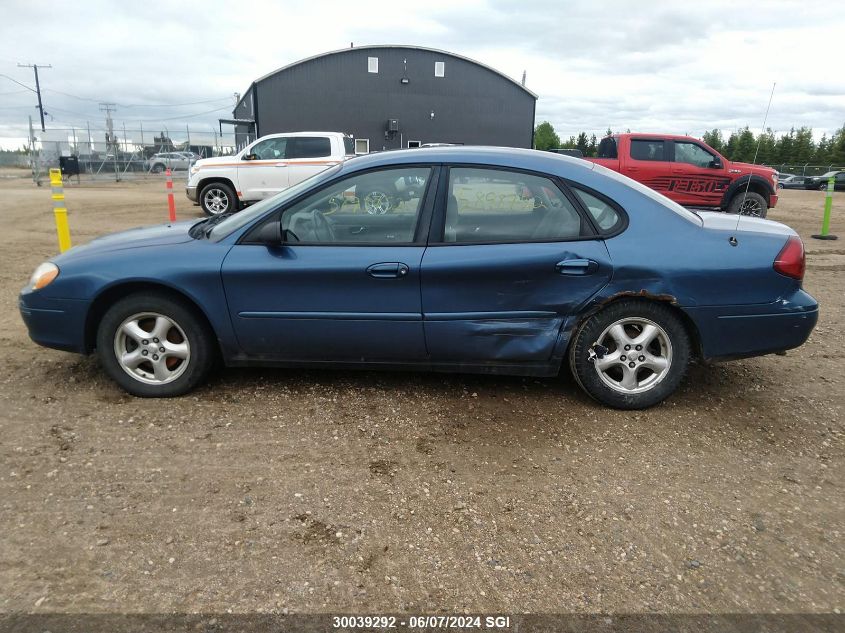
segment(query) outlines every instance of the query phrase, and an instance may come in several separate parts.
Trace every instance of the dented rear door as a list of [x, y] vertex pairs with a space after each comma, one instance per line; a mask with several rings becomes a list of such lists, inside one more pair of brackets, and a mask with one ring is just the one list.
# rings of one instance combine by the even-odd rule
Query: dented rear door
[[425, 252], [422, 265], [422, 303], [426, 345], [433, 362], [542, 362], [551, 359], [564, 319], [573, 314], [609, 281], [612, 267], [605, 243], [601, 239], [569, 242], [459, 245], [430, 245]]

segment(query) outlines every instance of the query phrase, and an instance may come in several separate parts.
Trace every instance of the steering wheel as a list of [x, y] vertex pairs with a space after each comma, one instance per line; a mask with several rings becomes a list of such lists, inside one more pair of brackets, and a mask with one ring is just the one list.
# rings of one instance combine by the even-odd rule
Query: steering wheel
[[336, 242], [336, 237], [330, 222], [325, 216], [324, 213], [314, 208], [311, 213], [314, 221], [314, 231], [315, 235], [318, 239], [314, 241], [325, 242]]

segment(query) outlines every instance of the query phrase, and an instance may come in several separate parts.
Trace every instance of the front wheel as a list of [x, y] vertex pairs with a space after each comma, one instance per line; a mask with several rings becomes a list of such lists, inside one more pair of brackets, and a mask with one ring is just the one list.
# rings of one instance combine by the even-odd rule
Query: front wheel
[[658, 303], [624, 300], [613, 304], [589, 318], [575, 333], [569, 355], [570, 367], [577, 382], [591, 397], [606, 405], [621, 409], [643, 409], [659, 403], [674, 392], [685, 374], [690, 355], [690, 341], [684, 325], [671, 308]]
[[727, 211], [731, 213], [754, 217], [766, 218], [768, 209], [768, 205], [766, 200], [762, 195], [750, 191], [746, 193], [743, 190], [734, 196], [729, 205]]
[[827, 188], [827, 182], [822, 182], [818, 187], [817, 189], [820, 191], [825, 191]]
[[204, 212], [209, 216], [215, 216], [235, 212], [237, 209], [238, 201], [233, 190], [229, 185], [219, 182], [213, 182], [203, 187], [200, 193], [200, 205]]
[[385, 215], [395, 206], [392, 196], [386, 190], [380, 189], [376, 189], [364, 193], [361, 197], [364, 209], [368, 215]]
[[214, 361], [213, 337], [204, 321], [184, 302], [165, 294], [147, 293], [131, 295], [119, 301], [106, 312], [99, 325], [97, 335], [97, 351], [106, 372], [127, 392], [140, 397], [168, 397], [181, 395], [191, 390], [206, 376]]

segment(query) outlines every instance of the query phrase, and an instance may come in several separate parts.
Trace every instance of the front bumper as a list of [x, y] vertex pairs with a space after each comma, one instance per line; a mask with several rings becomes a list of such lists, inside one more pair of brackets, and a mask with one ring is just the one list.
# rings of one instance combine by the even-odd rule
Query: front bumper
[[186, 186], [186, 195], [188, 199], [195, 203], [199, 202], [198, 201], [198, 192], [196, 186]]
[[774, 303], [737, 306], [688, 307], [684, 309], [697, 326], [701, 341], [702, 355], [706, 360], [725, 360], [757, 356], [784, 351], [798, 347], [806, 341], [818, 321], [819, 306], [812, 296], [800, 289], [793, 294]]
[[68, 299], [58, 299], [42, 296], [39, 291], [33, 292], [28, 286], [19, 295], [19, 309], [31, 339], [36, 343], [43, 346], [66, 351], [81, 353], [88, 353], [85, 338], [85, 324], [89, 305], [88, 301]]

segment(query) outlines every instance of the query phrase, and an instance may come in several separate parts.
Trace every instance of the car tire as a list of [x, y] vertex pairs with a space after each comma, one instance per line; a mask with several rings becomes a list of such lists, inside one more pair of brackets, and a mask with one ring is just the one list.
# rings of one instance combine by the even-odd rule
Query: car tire
[[366, 192], [361, 197], [361, 205], [364, 211], [370, 215], [384, 215], [394, 208], [394, 196], [385, 189], [376, 188]]
[[232, 213], [238, 210], [238, 201], [234, 191], [231, 186], [221, 182], [213, 182], [206, 185], [201, 189], [199, 197], [200, 205], [204, 212], [209, 216], [221, 215], [225, 213]]
[[827, 182], [823, 182], [818, 185], [817, 190], [821, 191], [825, 191], [827, 188]]
[[130, 394], [140, 397], [173, 397], [187, 393], [203, 380], [213, 365], [216, 357], [213, 334], [204, 319], [186, 302], [168, 294], [154, 292], [133, 294], [118, 301], [103, 316], [97, 329], [97, 352], [106, 373]]
[[159, 163], [155, 163], [151, 168], [151, 172], [157, 174], [162, 173], [164, 170], [164, 165], [163, 165]]
[[727, 209], [728, 213], [736, 214], [741, 212], [742, 215], [753, 217], [767, 218], [768, 206], [766, 199], [760, 194], [750, 191], [746, 194], [743, 190], [734, 195]]
[[587, 319], [574, 333], [569, 352], [570, 369], [577, 383], [590, 396], [604, 405], [620, 409], [643, 409], [659, 403], [675, 391], [686, 373], [691, 351], [690, 338], [682, 321], [671, 308], [663, 304], [642, 300], [622, 300], [613, 303]]

